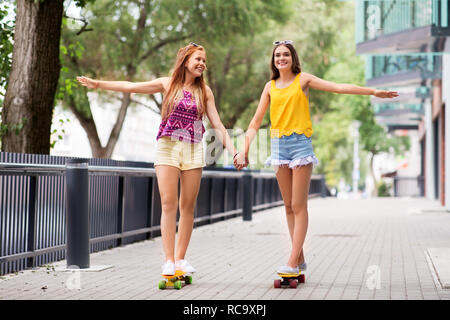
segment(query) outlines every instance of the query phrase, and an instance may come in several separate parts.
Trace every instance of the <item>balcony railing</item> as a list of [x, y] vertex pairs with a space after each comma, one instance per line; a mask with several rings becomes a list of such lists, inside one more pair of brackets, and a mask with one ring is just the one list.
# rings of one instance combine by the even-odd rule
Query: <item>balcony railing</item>
[[356, 44], [375, 39], [381, 36], [394, 33], [405, 30], [428, 26], [434, 26], [438, 32], [441, 29], [449, 27], [449, 13], [450, 7], [449, 0], [357, 0], [355, 9], [356, 11]]
[[393, 113], [412, 113], [423, 114], [423, 105], [421, 104], [412, 104], [392, 103], [385, 103], [381, 104], [373, 104], [374, 111], [376, 115], [392, 112]]
[[[442, 55], [432, 54], [417, 54], [413, 55], [373, 55], [367, 56], [366, 63], [366, 80], [367, 80], [389, 76], [410, 74], [413, 77], [418, 78], [419, 81], [423, 79], [438, 79], [442, 78], [441, 69], [442, 59]], [[395, 82], [395, 77], [391, 79]]]

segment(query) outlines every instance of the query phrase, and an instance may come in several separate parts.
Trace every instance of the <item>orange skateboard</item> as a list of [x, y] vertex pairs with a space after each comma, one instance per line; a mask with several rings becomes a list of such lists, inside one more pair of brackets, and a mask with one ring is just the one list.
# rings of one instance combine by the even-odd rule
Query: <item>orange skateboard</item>
[[298, 273], [300, 274], [290, 274], [276, 273], [283, 279], [278, 279], [274, 280], [274, 288], [280, 288], [283, 286], [288, 286], [291, 288], [297, 288], [298, 283], [304, 283], [305, 281], [305, 275], [300, 272]]

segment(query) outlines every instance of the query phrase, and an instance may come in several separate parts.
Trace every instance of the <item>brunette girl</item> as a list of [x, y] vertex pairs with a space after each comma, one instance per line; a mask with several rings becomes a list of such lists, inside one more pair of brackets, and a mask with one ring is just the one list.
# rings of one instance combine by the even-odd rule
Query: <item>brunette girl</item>
[[275, 167], [277, 179], [284, 203], [288, 227], [291, 239], [291, 252], [285, 264], [278, 268], [276, 272], [287, 274], [298, 274], [300, 270], [306, 270], [306, 265], [302, 247], [306, 236], [308, 221], [308, 214], [307, 203], [311, 176], [313, 165], [318, 162], [313, 150], [311, 139], [313, 132], [310, 116], [308, 96], [310, 88], [320, 90], [343, 94], [373, 95], [380, 98], [392, 98], [398, 96], [397, 92], [379, 90], [348, 84], [339, 84], [324, 80], [302, 71], [297, 53], [291, 40], [275, 41], [270, 65], [272, 73], [271, 81], [267, 82], [264, 88], [255, 114], [247, 130], [245, 141], [245, 151], [237, 156], [235, 160], [237, 170], [241, 169], [246, 165], [249, 149], [252, 141], [261, 125], [264, 116], [270, 104], [271, 138], [271, 153], [270, 164]]

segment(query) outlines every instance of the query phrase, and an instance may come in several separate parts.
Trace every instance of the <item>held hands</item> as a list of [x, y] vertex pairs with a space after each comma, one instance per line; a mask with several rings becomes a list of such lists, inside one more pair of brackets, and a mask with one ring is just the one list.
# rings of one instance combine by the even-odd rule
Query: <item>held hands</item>
[[80, 84], [87, 87], [91, 89], [96, 89], [98, 86], [98, 81], [92, 79], [84, 76], [80, 76], [82, 77], [77, 77], [78, 82], [82, 83]]
[[248, 159], [248, 155], [242, 152], [238, 152], [234, 157], [233, 159], [235, 168], [239, 171], [245, 167], [247, 167], [249, 163]]
[[394, 98], [398, 96], [398, 92], [394, 91], [379, 90], [375, 90], [375, 91], [373, 95], [379, 98]]

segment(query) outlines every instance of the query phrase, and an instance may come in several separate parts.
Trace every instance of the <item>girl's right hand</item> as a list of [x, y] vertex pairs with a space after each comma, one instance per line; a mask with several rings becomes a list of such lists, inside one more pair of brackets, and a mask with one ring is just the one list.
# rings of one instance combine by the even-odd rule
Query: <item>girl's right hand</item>
[[96, 89], [98, 86], [98, 81], [92, 79], [84, 76], [80, 76], [82, 77], [77, 77], [78, 82], [82, 83], [80, 84], [87, 87], [91, 89]]
[[249, 163], [248, 159], [248, 155], [247, 155], [243, 152], [239, 152], [235, 157], [233, 160], [234, 160], [234, 162], [235, 168], [239, 171], [248, 166]]

